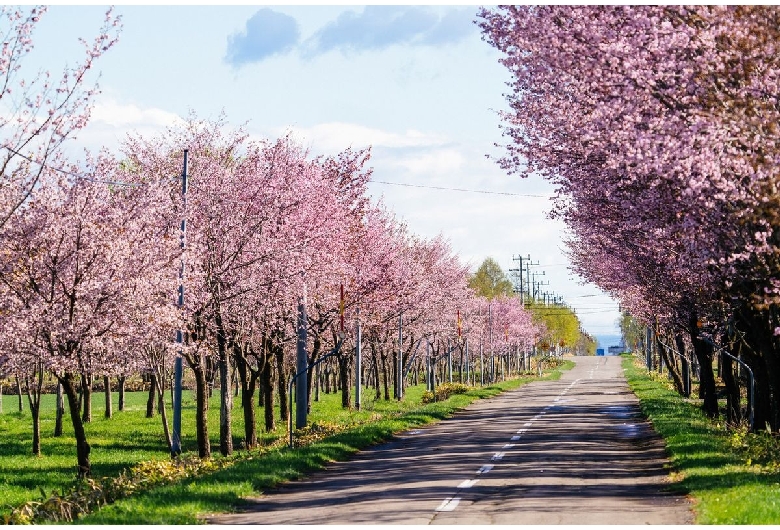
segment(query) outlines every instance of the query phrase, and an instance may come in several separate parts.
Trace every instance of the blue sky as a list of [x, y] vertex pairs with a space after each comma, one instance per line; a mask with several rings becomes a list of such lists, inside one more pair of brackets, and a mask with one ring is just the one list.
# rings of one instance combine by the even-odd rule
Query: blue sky
[[[70, 148], [115, 148], [130, 129], [152, 134], [193, 110], [200, 117], [217, 118], [223, 111], [229, 124], [242, 125], [256, 137], [276, 137], [290, 130], [314, 155], [337, 152], [347, 147], [373, 146], [374, 181], [369, 187], [373, 196], [382, 198], [414, 232], [429, 238], [442, 232], [465, 261], [474, 267], [491, 255], [506, 269], [514, 266], [512, 255], [531, 255], [550, 284], [543, 288], [561, 294], [577, 311], [587, 330], [613, 344], [606, 336], [616, 334], [617, 304], [590, 285], [581, 286], [566, 268], [562, 225], [546, 218], [551, 187], [540, 179], [509, 177], [487, 156], [503, 154], [494, 144], [502, 142], [497, 111], [507, 108], [503, 97], [508, 77], [496, 51], [480, 39], [474, 6], [117, 6], [125, 24], [119, 42], [99, 63], [101, 91], [89, 126]], [[36, 60], [54, 71], [79, 55], [79, 36], [90, 39], [101, 25], [105, 7], [52, 6], [35, 33]], [[498, 195], [397, 186], [381, 182], [522, 194]]]

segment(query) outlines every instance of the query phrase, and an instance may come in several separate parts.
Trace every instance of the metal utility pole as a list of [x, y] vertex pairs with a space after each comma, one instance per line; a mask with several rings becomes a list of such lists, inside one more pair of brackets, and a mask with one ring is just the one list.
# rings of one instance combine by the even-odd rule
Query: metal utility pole
[[483, 342], [481, 339], [480, 344], [480, 385], [484, 387], [484, 373], [485, 375], [484, 362]]
[[402, 323], [402, 315], [399, 313], [398, 330], [398, 350], [397, 373], [396, 396], [399, 401], [403, 398], [403, 346]]
[[533, 286], [531, 282], [530, 275], [530, 267], [533, 266], [538, 266], [539, 264], [538, 259], [536, 263], [532, 263], [529, 257], [529, 260], [525, 267], [526, 277], [526, 286], [530, 297]]
[[[519, 267], [514, 269], [509, 269], [509, 272], [514, 273], [513, 276], [520, 281], [519, 291], [521, 299], [521, 303], [524, 304], [524, 293], [523, 270], [524, 272], [523, 264], [523, 260], [530, 261], [530, 253], [525, 259], [520, 255], [512, 258], [513, 261], [519, 261]], [[517, 286], [515, 286], [515, 292], [517, 292]]]
[[426, 341], [426, 390], [433, 392], [432, 378], [431, 355], [430, 351], [431, 347], [430, 343]]
[[[535, 271], [532, 275], [532, 296], [535, 301], [537, 296], [538, 290], [542, 285], [543, 287], [543, 282], [537, 282], [536, 279], [537, 274]], [[538, 276], [546, 276], [546, 271], [541, 271]]]
[[361, 327], [359, 315], [359, 307], [356, 311], [356, 340], [355, 353], [356, 357], [355, 368], [355, 404], [356, 410], [360, 411], [361, 401], [361, 342], [362, 340]]
[[[171, 451], [172, 458], [178, 456], [181, 452], [181, 414], [183, 363], [182, 357], [183, 353], [183, 329], [178, 329], [177, 334], [177, 342], [179, 349], [179, 354], [175, 361], [174, 375], [173, 412], [173, 427]], [[180, 236], [180, 248], [182, 253], [179, 272], [178, 305], [180, 312], [184, 304], [184, 253], [186, 238], [186, 198], [188, 182], [188, 150], [184, 149], [184, 154], [182, 178], [182, 195], [183, 211]]]
[[493, 383], [495, 379], [494, 362], [493, 342], [492, 321], [492, 307], [489, 303], [489, 344], [490, 348], [491, 368], [491, 377], [490, 382]]
[[452, 349], [450, 345], [450, 341], [448, 338], [447, 343], [447, 362], [448, 378], [448, 382], [451, 383], [453, 382], [452, 373], [452, 363], [451, 356], [453, 348]]
[[652, 340], [652, 332], [650, 326], [646, 326], [646, 339], [645, 343], [646, 357], [646, 362], [647, 370], [650, 371], [652, 370], [652, 352], [651, 348]]
[[305, 305], [307, 300], [304, 286], [304, 295], [298, 299], [297, 345], [296, 372], [298, 375], [298, 380], [295, 387], [296, 407], [296, 428], [299, 429], [305, 427], [307, 423], [308, 397], [308, 358], [306, 349], [307, 345], [307, 318]]
[[468, 338], [464, 339], [464, 359], [466, 379], [466, 383], [469, 384], [469, 370], [470, 366], [469, 361], [468, 342]]

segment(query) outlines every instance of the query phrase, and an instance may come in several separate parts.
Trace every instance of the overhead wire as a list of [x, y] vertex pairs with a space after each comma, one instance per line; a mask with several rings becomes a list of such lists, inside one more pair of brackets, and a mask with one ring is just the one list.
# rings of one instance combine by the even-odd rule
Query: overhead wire
[[509, 192], [504, 192], [484, 190], [478, 190], [461, 188], [438, 186], [404, 183], [373, 180], [369, 182], [380, 184], [418, 188], [451, 191], [497, 195], [512, 196], [529, 197], [546, 198], [546, 195], [528, 194]]
[[44, 168], [51, 170], [82, 180], [86, 180], [92, 182], [112, 185], [134, 187], [138, 187], [142, 185], [137, 183], [130, 183], [97, 179], [78, 174], [59, 168], [47, 164], [36, 160], [4, 144], [0, 144], [0, 146], [32, 163]]

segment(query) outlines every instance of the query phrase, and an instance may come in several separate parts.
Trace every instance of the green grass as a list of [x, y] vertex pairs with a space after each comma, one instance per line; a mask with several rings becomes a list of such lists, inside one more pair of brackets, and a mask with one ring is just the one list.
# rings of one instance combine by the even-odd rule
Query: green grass
[[[769, 459], [757, 464], [755, 454], [734, 441], [740, 437], [740, 432], [729, 431], [722, 423], [710, 420], [702, 413], [696, 402], [682, 398], [665, 381], [650, 375], [629, 356], [622, 361], [630, 387], [640, 399], [642, 410], [665, 440], [676, 475], [672, 489], [689, 494], [693, 500], [697, 524], [780, 524], [780, 474], [776, 460]], [[748, 435], [753, 442], [770, 441], [765, 433]]]
[[[313, 406], [310, 422], [339, 422], [352, 426], [346, 430], [310, 445], [291, 449], [287, 447], [276, 448], [260, 456], [239, 460], [233, 465], [208, 476], [163, 487], [122, 500], [80, 520], [83, 524], [195, 524], [203, 522], [202, 517], [208, 514], [232, 511], [243, 503], [242, 498], [256, 495], [283, 482], [299, 478], [313, 471], [324, 468], [328, 462], [346, 459], [356, 451], [387, 439], [397, 432], [446, 418], [475, 400], [494, 396], [503, 391], [516, 388], [538, 378], [526, 377], [471, 390], [466, 394], [457, 394], [442, 402], [420, 405], [420, 399], [425, 388], [421, 385], [409, 388], [403, 402], [366, 400], [371, 392], [364, 396], [364, 408], [359, 412], [341, 410], [337, 396], [329, 396]], [[547, 374], [544, 379], [559, 379], [563, 370], [570, 369], [574, 364], [568, 360], [562, 367]]]
[[[235, 464], [214, 474], [155, 489], [117, 502], [81, 520], [86, 523], [192, 524], [199, 521], [198, 517], [207, 513], [229, 511], [241, 503], [241, 497], [255, 495], [272, 486], [322, 467], [329, 461], [344, 459], [359, 449], [386, 439], [396, 432], [444, 418], [476, 399], [487, 398], [537, 378], [526, 377], [470, 390], [468, 394], [456, 395], [443, 402], [420, 405], [424, 384], [409, 388], [403, 402], [376, 400], [372, 389], [364, 390], [362, 411], [343, 410], [340, 405], [340, 394], [321, 394], [321, 401], [313, 403], [309, 424], [337, 424], [346, 430], [306, 447], [268, 449], [273, 442], [287, 439], [286, 423], [277, 420], [277, 430], [267, 434], [259, 426], [258, 433], [265, 448], [261, 451], [240, 451]], [[41, 500], [41, 492], [61, 491], [73, 487], [76, 468], [75, 443], [67, 413], [62, 437], [54, 439], [54, 396], [44, 395], [42, 409], [42, 457], [31, 457], [31, 417], [26, 404], [24, 413], [8, 412], [17, 402], [12, 396], [4, 396], [4, 412], [0, 417], [0, 515], [29, 500]], [[114, 419], [104, 419], [103, 394], [93, 394], [93, 421], [86, 426], [88, 440], [92, 446], [91, 458], [94, 477], [115, 476], [137, 462], [169, 458], [159, 415], [151, 419], [146, 418], [146, 392], [127, 392], [125, 411], [116, 412], [118, 395], [114, 394]], [[183, 451], [197, 452], [194, 430], [194, 396], [185, 390], [183, 401]], [[219, 399], [216, 392], [210, 403], [209, 430], [213, 453], [218, 454], [218, 421]], [[243, 418], [237, 398], [234, 403], [233, 429], [235, 447], [239, 447], [243, 436]], [[546, 374], [545, 379], [558, 379], [563, 370], [574, 365], [568, 361], [563, 367]], [[262, 422], [262, 409], [257, 410], [258, 421]]]

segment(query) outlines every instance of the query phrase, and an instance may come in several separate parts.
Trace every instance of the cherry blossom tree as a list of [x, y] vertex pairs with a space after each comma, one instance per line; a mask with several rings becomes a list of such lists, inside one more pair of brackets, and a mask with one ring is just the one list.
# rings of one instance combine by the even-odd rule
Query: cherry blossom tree
[[0, 190], [0, 225], [6, 224], [13, 213], [24, 204], [39, 182], [48, 165], [58, 164], [56, 157], [65, 141], [73, 137], [88, 121], [93, 100], [97, 92], [97, 86], [90, 86], [91, 73], [100, 57], [116, 44], [121, 27], [120, 18], [108, 9], [103, 24], [92, 43], [82, 40], [86, 51], [83, 58], [73, 66], [66, 66], [59, 77], [46, 70], [36, 71], [29, 58], [34, 48], [34, 29], [48, 9], [43, 6], [26, 9], [3, 6], [0, 10], [0, 101], [0, 167], [2, 176]]
[[537, 171], [558, 185], [558, 211], [573, 231], [572, 252], [576, 270], [621, 300], [622, 305], [647, 324], [655, 322], [688, 332], [701, 367], [705, 411], [717, 415], [710, 340], [717, 339], [723, 330], [742, 328], [754, 367], [765, 374], [758, 379], [762, 403], [756, 414], [778, 429], [780, 419], [778, 375], [774, 340], [776, 277], [773, 215], [767, 213], [776, 187], [778, 140], [771, 124], [777, 124], [777, 10], [763, 7], [510, 7], [480, 12], [485, 39], [506, 54], [502, 61], [513, 74], [512, 110], [504, 115], [509, 143], [502, 165], [511, 172], [528, 173]]
[[[90, 474], [90, 447], [86, 440], [77, 392], [78, 381], [81, 376], [94, 374], [97, 366], [124, 365], [126, 356], [123, 345], [136, 331], [128, 311], [153, 278], [145, 273], [160, 270], [158, 256], [165, 255], [158, 223], [149, 219], [153, 201], [142, 187], [113, 188], [104, 182], [114, 180], [119, 166], [111, 157], [102, 156], [89, 162], [86, 168], [71, 167], [68, 174], [54, 172], [39, 183], [39, 189], [4, 227], [0, 239], [3, 245], [4, 268], [0, 276], [14, 300], [13, 310], [4, 312], [5, 341], [18, 345], [16, 352], [35, 351], [44, 369], [52, 372], [62, 385], [67, 398], [76, 438], [79, 476]], [[157, 308], [145, 299], [147, 314], [154, 314]]]

